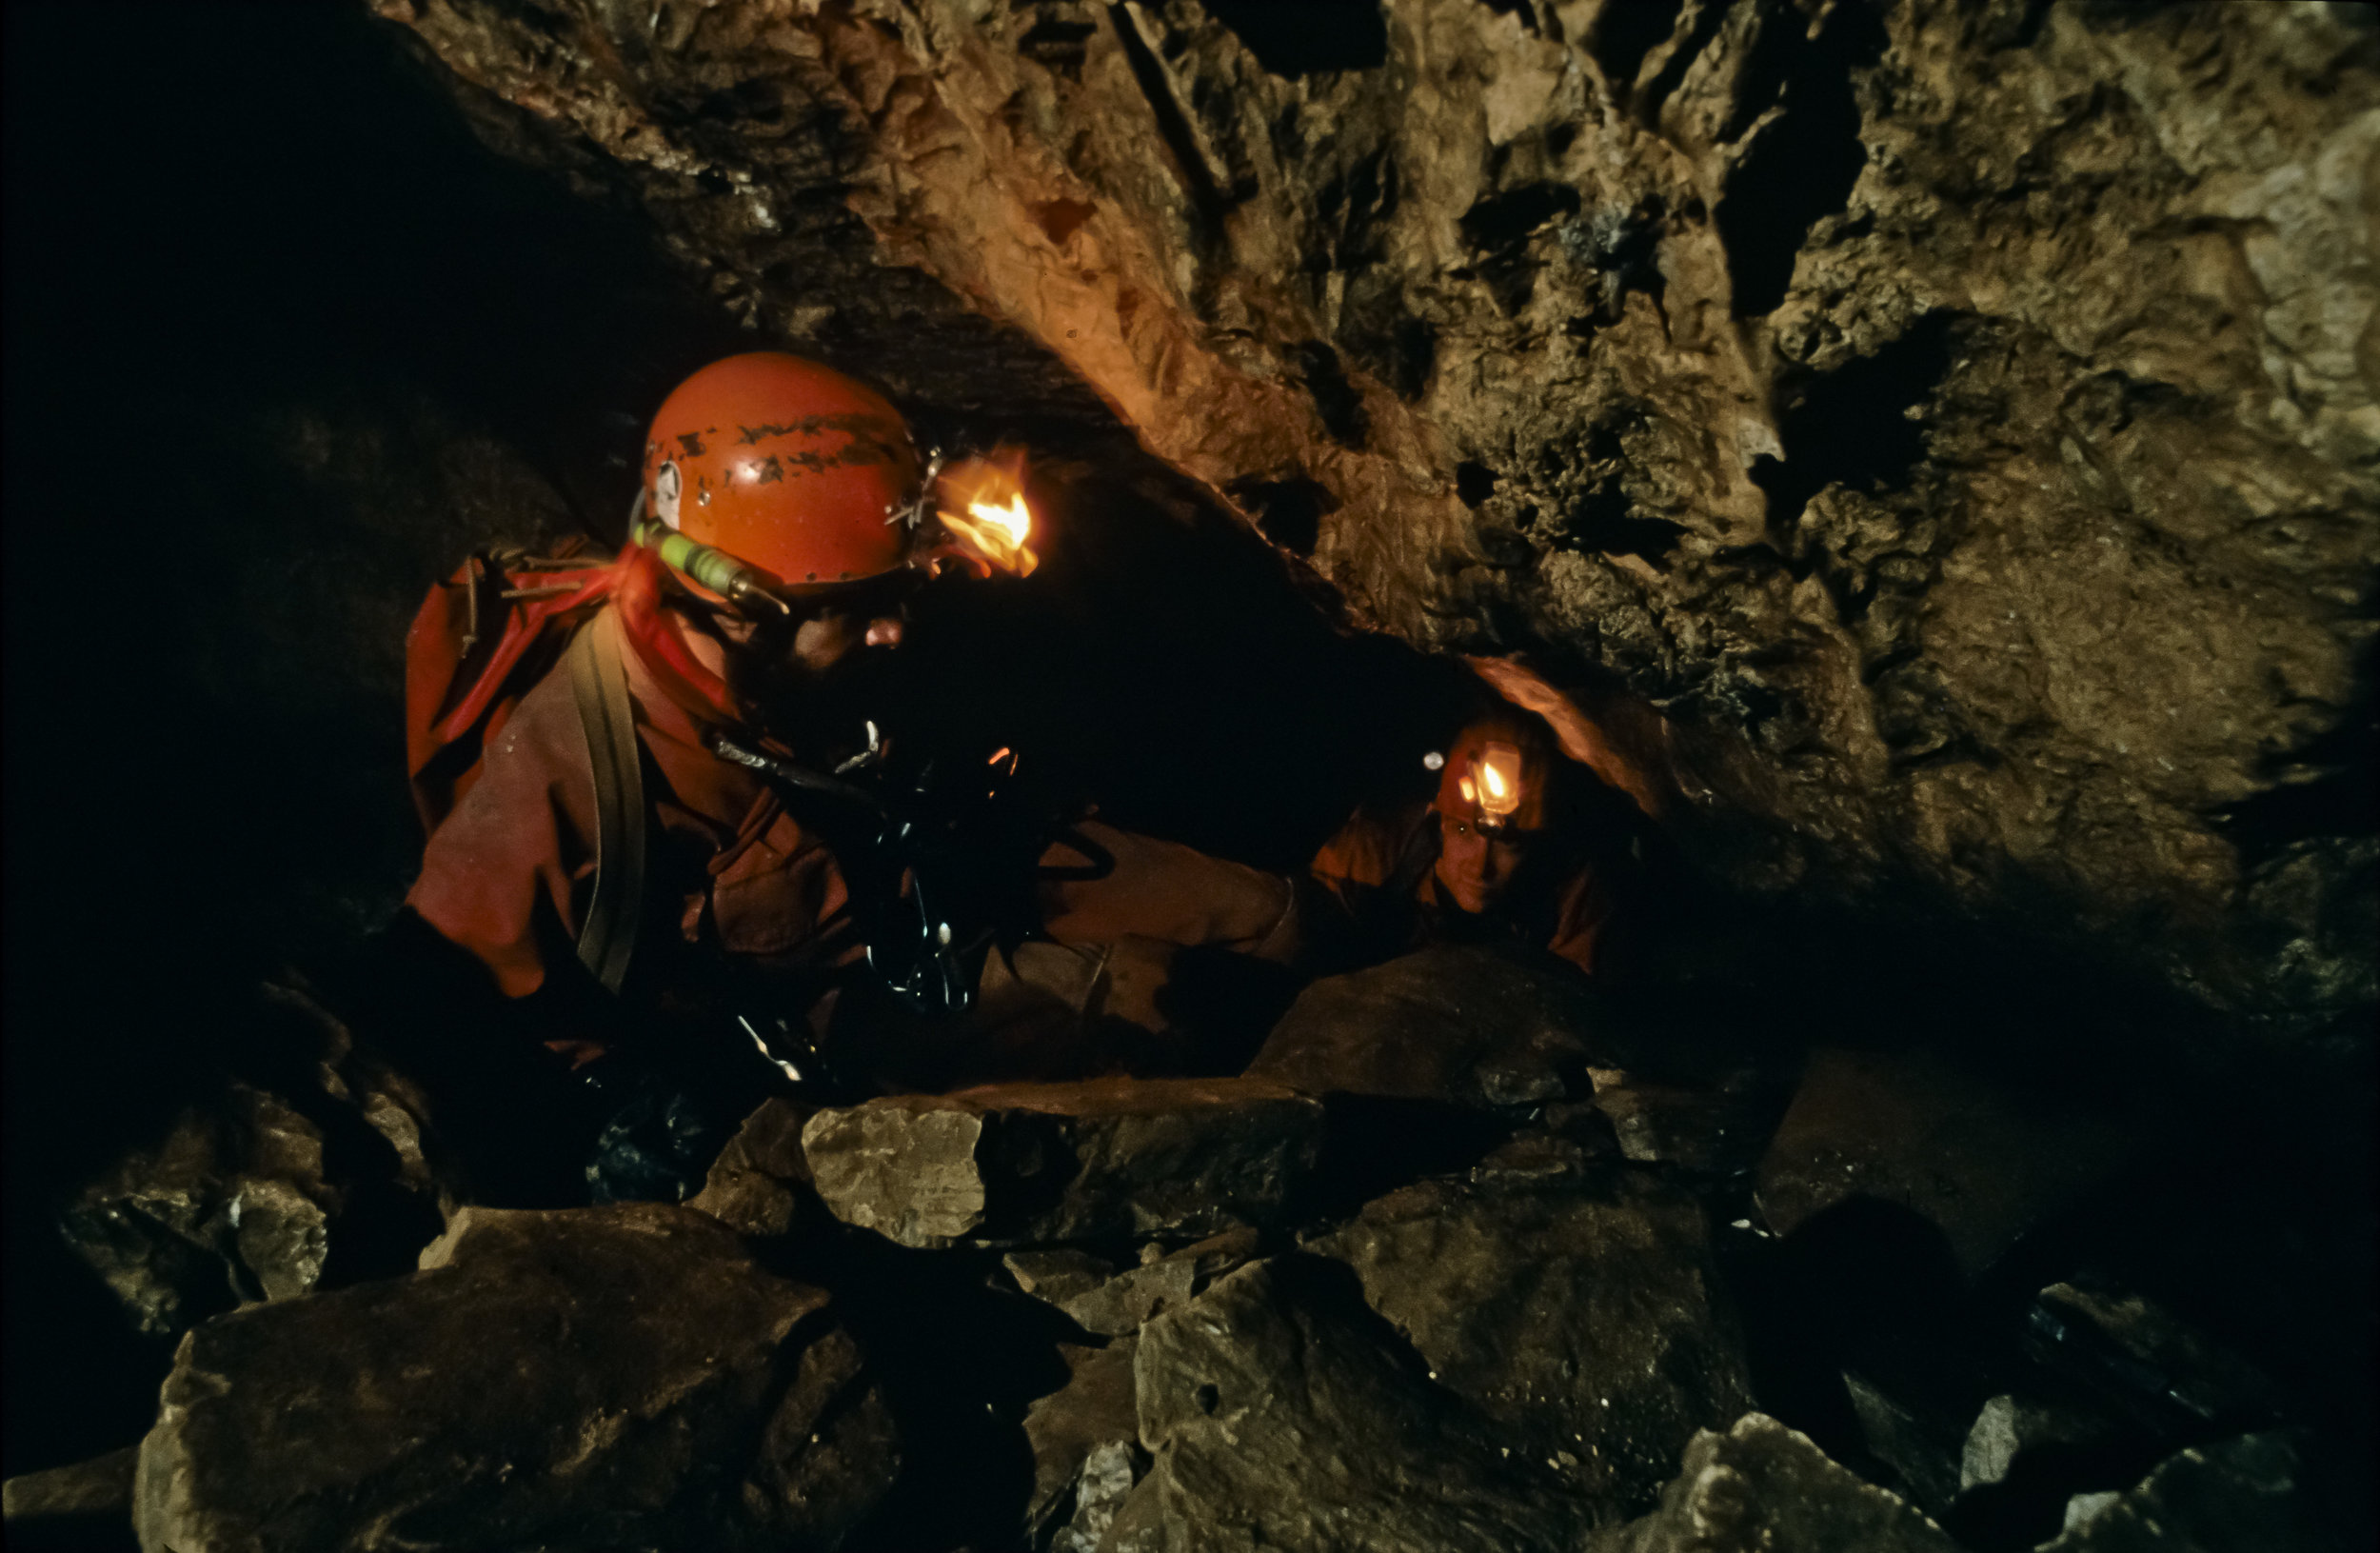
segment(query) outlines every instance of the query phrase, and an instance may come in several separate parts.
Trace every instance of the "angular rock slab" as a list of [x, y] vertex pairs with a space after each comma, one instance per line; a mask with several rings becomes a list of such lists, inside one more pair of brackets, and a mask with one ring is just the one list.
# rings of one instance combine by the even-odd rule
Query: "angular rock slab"
[[1065, 1386], [1031, 1404], [1023, 1428], [1034, 1458], [1035, 1479], [1025, 1519], [1033, 1545], [1068, 1553], [1091, 1553], [1113, 1518], [1118, 1502], [1138, 1482], [1146, 1462], [1139, 1447], [1133, 1368], [1137, 1337], [1126, 1336], [1100, 1349], [1062, 1345], [1060, 1351], [1071, 1373]]
[[1782, 1236], [1848, 1199], [1870, 1198], [1908, 1208], [1940, 1228], [1959, 1264], [1971, 1276], [1991, 1266], [2033, 1226], [2067, 1208], [2123, 1165], [2136, 1144], [2126, 1128], [2107, 1118], [2059, 1106], [2051, 1096], [2009, 1090], [1932, 1056], [1820, 1048], [1812, 1052], [1799, 1087], [1757, 1168], [1756, 1201], [1769, 1227]]
[[1861, 1481], [1826, 1456], [1810, 1439], [1761, 1413], [1748, 1413], [1724, 1433], [1703, 1431], [1688, 1445], [1680, 1473], [1652, 1515], [1602, 1535], [1590, 1544], [1593, 1553], [1956, 1553], [1957, 1545], [1930, 1520], [1893, 1493]]
[[1430, 1181], [1377, 1200], [1347, 1224], [1306, 1244], [1354, 1268], [1369, 1304], [1412, 1343], [1439, 1384], [1468, 1400], [1593, 1499], [1636, 1511], [1650, 1506], [1695, 1432], [1734, 1420], [1752, 1404], [1742, 1343], [1714, 1261], [1706, 1214], [1695, 1198], [1674, 1187], [1611, 1170], [1579, 1188], [1556, 1179], [1534, 1187], [1498, 1175], [1489, 1184]]
[[1134, 1368], [1140, 1440], [1156, 1456], [1149, 1476], [1117, 1512], [1109, 1542], [1120, 1546], [1314, 1553], [1357, 1548], [1412, 1548], [1442, 1553], [1521, 1553], [1575, 1547], [1586, 1509], [1570, 1483], [1500, 1441], [1492, 1424], [1431, 1382], [1414, 1355], [1366, 1309], [1341, 1269], [1301, 1257], [1257, 1263], [1223, 1279], [1194, 1304], [1154, 1318], [1140, 1332]]
[[2077, 1496], [2070, 1505], [2064, 1531], [2038, 1553], [2217, 1553], [2252, 1548], [2261, 1553], [2308, 1553], [2338, 1546], [2302, 1486], [2303, 1465], [2288, 1435], [2264, 1431], [2177, 1453], [2129, 1491]]
[[1497, 1108], [1557, 1101], [1579, 1088], [1589, 1052], [1585, 1035], [1607, 1017], [1595, 990], [1556, 964], [1474, 946], [1437, 946], [1364, 971], [1319, 980], [1298, 998], [1246, 1071], [1316, 1094], [1336, 1093]]
[[792, 1232], [808, 1193], [809, 1172], [801, 1145], [802, 1130], [814, 1109], [781, 1096], [766, 1101], [747, 1117], [708, 1171], [704, 1188], [686, 1203], [740, 1233], [756, 1239], [781, 1236]]
[[133, 1511], [143, 1548], [157, 1552], [671, 1545], [835, 1547], [888, 1487], [898, 1463], [884, 1415], [849, 1339], [823, 1315], [825, 1294], [761, 1272], [730, 1233], [703, 1215], [656, 1204], [554, 1212], [464, 1210], [414, 1276], [239, 1311], [203, 1325], [185, 1338], [137, 1467]]
[[1272, 1223], [1314, 1166], [1324, 1128], [1320, 1103], [1274, 1083], [1251, 1079], [1101, 1079], [1081, 1083], [994, 1085], [947, 1096], [898, 1096], [818, 1113], [803, 1128], [803, 1143], [817, 1191], [838, 1218], [914, 1248], [965, 1242], [1008, 1245], [1105, 1238], [1205, 1237], [1238, 1225]]

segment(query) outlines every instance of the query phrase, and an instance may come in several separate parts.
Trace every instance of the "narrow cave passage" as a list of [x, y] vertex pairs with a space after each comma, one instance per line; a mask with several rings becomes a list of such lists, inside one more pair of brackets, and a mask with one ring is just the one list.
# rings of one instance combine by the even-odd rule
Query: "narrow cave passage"
[[[2028, 5], [1951, 24], [1918, 7], [1365, 2], [1301, 24], [1250, 5], [826, 8], [770, 32], [764, 7], [454, 5], [14, 7], [8, 15], [7, 1521], [23, 1547], [495, 1545], [1030, 1548], [1686, 1545], [1834, 1545], [1860, 1523], [1893, 1547], [2350, 1546], [2371, 1532], [2372, 535], [2337, 379], [2296, 443], [2243, 417], [2231, 264], [2193, 248], [2133, 300], [2102, 249], [2147, 273], [2204, 212], [2182, 172], [2103, 173], [2105, 145], [2146, 166], [2156, 114], [2253, 129], [2186, 61], [2275, 85], [2274, 156], [2344, 155], [2326, 103], [2375, 101], [2371, 34], [2340, 18]], [[2036, 220], [2153, 350], [2082, 361], [2070, 318], [1992, 312], [2001, 259], [1907, 218], [1921, 195], [1980, 226]], [[666, 407], [710, 365], [762, 351], [847, 396], [677, 426]], [[967, 529], [969, 455], [1021, 448], [1035, 566], [1013, 575]], [[889, 483], [835, 522], [894, 562], [812, 589], [798, 558], [842, 500], [803, 480], [851, 468]], [[962, 215], [941, 182], [993, 78], [1017, 105]], [[1925, 116], [1954, 71], [2026, 81], [1954, 127]], [[605, 879], [634, 879], [616, 972], [593, 950]], [[2092, 50], [2130, 51], [2135, 95], [2073, 84]], [[2345, 309], [2366, 271], [2306, 259]], [[868, 79], [908, 118], [840, 96]]]

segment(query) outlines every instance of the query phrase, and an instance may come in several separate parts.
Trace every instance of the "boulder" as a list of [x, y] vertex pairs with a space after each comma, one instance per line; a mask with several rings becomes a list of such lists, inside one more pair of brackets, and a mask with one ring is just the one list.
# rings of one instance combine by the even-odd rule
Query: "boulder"
[[1771, 1230], [1785, 1236], [1841, 1203], [1865, 1198], [1905, 1206], [1940, 1229], [1962, 1268], [1971, 1276], [1991, 1266], [2030, 1229], [2073, 1205], [2131, 1159], [2137, 1141], [2129, 1125], [2048, 1092], [2014, 1090], [1931, 1054], [1865, 1052], [1823, 1047], [1811, 1052], [1800, 1085], [1756, 1170], [1756, 1203]]
[[1664, 1493], [1658, 1509], [1636, 1523], [1605, 1532], [1592, 1545], [1593, 1553], [1772, 1553], [1823, 1549], [1827, 1553], [1955, 1553], [1956, 1543], [1916, 1509], [1884, 1489], [1862, 1482], [1828, 1457], [1805, 1436], [1756, 1411], [1740, 1418], [1724, 1433], [1701, 1431], [1687, 1447], [1681, 1471]]
[[1671, 1165], [1700, 1174], [1727, 1174], [1749, 1168], [1757, 1158], [1765, 1139], [1763, 1107], [1748, 1085], [1731, 1088], [1703, 1088], [1634, 1082], [1623, 1073], [1608, 1084], [1598, 1077], [1592, 1105], [1610, 1119], [1622, 1156], [1638, 1163]]
[[740, 1233], [754, 1238], [774, 1238], [793, 1231], [802, 1205], [812, 1197], [808, 1165], [802, 1148], [802, 1130], [815, 1109], [781, 1096], [765, 1102], [747, 1118], [712, 1165], [703, 1188], [686, 1205], [712, 1217]]
[[1322, 1139], [1321, 1105], [1278, 1084], [1255, 1079], [1117, 1080], [994, 1085], [947, 1096], [897, 1096], [819, 1112], [803, 1127], [803, 1144], [818, 1193], [839, 1219], [917, 1248], [960, 1243], [1015, 1245], [1104, 1238], [1201, 1238], [1233, 1226], [1276, 1222], [1313, 1165]]
[[1192, 1304], [1156, 1316], [1140, 1332], [1134, 1365], [1140, 1442], [1155, 1457], [1148, 1477], [1117, 1512], [1109, 1546], [1294, 1550], [1426, 1548], [1443, 1553], [1573, 1548], [1588, 1511], [1570, 1478], [1504, 1441], [1489, 1419], [1433, 1381], [1420, 1358], [1369, 1310], [1344, 1268], [1313, 1258], [1283, 1258], [1256, 1263], [1225, 1277]]
[[1421, 1355], [1432, 1381], [1460, 1396], [1509, 1431], [1510, 1440], [1596, 1502], [1633, 1513], [1650, 1506], [1695, 1431], [1731, 1422], [1751, 1404], [1742, 1342], [1718, 1278], [1704, 1209], [1676, 1187], [1608, 1167], [1583, 1187], [1565, 1179], [1533, 1182], [1483, 1170], [1471, 1182], [1427, 1182], [1376, 1200], [1350, 1223], [1305, 1244], [1354, 1268], [1366, 1299]]
[[2217, 1553], [2252, 1548], [2261, 1553], [2307, 1553], [2338, 1545], [2323, 1525], [2304, 1487], [2304, 1466], [2288, 1434], [2266, 1431], [2176, 1453], [2129, 1491], [2078, 1495], [2070, 1503], [2064, 1530], [2039, 1553]]
[[1449, 1103], [1476, 1108], [1525, 1107], [1585, 1093], [1589, 1033], [1608, 1020], [1597, 992], [1558, 961], [1474, 946], [1443, 946], [1422, 950], [1367, 970], [1318, 980], [1298, 998], [1248, 1067], [1249, 1076], [1271, 1079], [1312, 1093]]
[[1146, 1459], [1139, 1445], [1133, 1373], [1137, 1337], [1125, 1336], [1101, 1347], [1060, 1346], [1070, 1375], [1062, 1388], [1032, 1403], [1023, 1424], [1034, 1461], [1034, 1485], [1027, 1508], [1027, 1528], [1034, 1547], [1066, 1553], [1094, 1553], [1122, 1501], [1145, 1472]]
[[836, 1546], [886, 1490], [898, 1464], [890, 1426], [853, 1344], [826, 1313], [825, 1294], [761, 1272], [733, 1235], [704, 1215], [653, 1204], [551, 1212], [464, 1209], [412, 1276], [232, 1312], [186, 1336], [139, 1459], [133, 1507], [143, 1547], [157, 1551], [564, 1545]]

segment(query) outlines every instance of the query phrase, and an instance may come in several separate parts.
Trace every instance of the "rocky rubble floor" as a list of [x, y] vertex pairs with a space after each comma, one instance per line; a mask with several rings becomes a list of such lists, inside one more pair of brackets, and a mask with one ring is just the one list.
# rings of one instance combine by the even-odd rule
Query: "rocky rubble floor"
[[2357, 1354], [2330, 1349], [2328, 1389], [2289, 1342], [2237, 1346], [2221, 1300], [2172, 1301], [2193, 1264], [2137, 1246], [2236, 1242], [2218, 1197], [2144, 1208], [2192, 1185], [2170, 1162], [2209, 1148], [2187, 1117], [2035, 1089], [1922, 1050], [1780, 1050], [1709, 1009], [1635, 1007], [1496, 952], [1442, 948], [1310, 987], [1242, 1075], [1013, 1085], [822, 1108], [787, 1095], [754, 1112], [690, 1202], [535, 1211], [472, 1206], [413, 1090], [292, 987], [267, 1001], [321, 1058], [192, 1110], [64, 1206], [65, 1234], [138, 1328], [179, 1340], [152, 1425], [136, 1448], [7, 1482], [10, 1545], [213, 1550], [747, 1548], [1156, 1553], [1159, 1549], [1904, 1550], [2311, 1549], [2358, 1545], [2369, 1481]]

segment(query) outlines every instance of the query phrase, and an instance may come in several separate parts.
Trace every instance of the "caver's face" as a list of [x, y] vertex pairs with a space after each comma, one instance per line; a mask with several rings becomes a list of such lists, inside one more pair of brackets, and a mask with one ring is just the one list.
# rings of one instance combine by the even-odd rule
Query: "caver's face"
[[880, 590], [858, 587], [794, 599], [799, 613], [793, 620], [726, 624], [725, 678], [740, 701], [757, 713], [762, 724], [780, 735], [804, 741], [844, 737], [883, 710], [873, 705], [886, 658], [903, 640], [906, 614], [899, 598]]
[[1484, 828], [1473, 820], [1440, 813], [1441, 846], [1435, 875], [1447, 893], [1462, 910], [1475, 913], [1490, 910], [1508, 894], [1515, 877], [1528, 858], [1536, 834], [1528, 831]]

